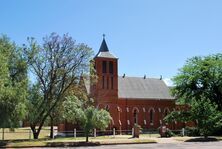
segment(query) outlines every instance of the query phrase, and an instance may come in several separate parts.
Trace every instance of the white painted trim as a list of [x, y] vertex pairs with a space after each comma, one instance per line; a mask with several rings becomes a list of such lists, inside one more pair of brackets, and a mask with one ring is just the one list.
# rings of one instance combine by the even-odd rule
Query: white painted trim
[[133, 114], [135, 109], [136, 110], [138, 114], [139, 112], [139, 111], [138, 107], [133, 107], [132, 112]]
[[130, 125], [130, 121], [128, 120], [127, 119], [127, 124]]
[[143, 111], [145, 114], [146, 110], [143, 106]]
[[148, 111], [150, 112], [152, 109], [155, 114], [155, 109], [152, 107], [150, 107]]

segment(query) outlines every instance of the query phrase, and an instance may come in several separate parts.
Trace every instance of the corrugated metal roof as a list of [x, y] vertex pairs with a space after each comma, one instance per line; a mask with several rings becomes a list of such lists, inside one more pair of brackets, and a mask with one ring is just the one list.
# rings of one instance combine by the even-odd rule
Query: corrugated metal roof
[[106, 52], [100, 52], [94, 57], [98, 57], [111, 58], [116, 58], [114, 59], [118, 58], [116, 57], [108, 51]]
[[170, 94], [169, 88], [166, 85], [163, 80], [151, 78], [147, 78], [133, 77], [118, 77], [118, 96], [119, 98], [138, 99], [165, 99], [169, 100], [170, 99], [175, 99]]

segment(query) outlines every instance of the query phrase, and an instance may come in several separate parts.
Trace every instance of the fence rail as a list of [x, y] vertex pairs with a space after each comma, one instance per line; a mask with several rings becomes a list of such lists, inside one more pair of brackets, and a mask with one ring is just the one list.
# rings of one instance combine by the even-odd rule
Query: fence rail
[[[31, 129], [29, 128], [20, 128], [12, 129], [4, 128], [6, 129], [1, 128], [0, 131], [0, 140], [10, 140], [29, 139], [33, 139], [33, 135]], [[133, 128], [129, 130], [115, 130], [115, 128], [111, 130], [98, 130], [94, 129], [89, 135], [91, 137], [98, 137], [102, 136], [111, 137], [116, 137], [116, 135], [133, 135], [134, 128], [133, 130]], [[83, 130], [78, 130], [74, 129], [71, 131], [62, 131], [58, 132], [57, 126], [53, 129], [55, 137], [75, 137], [73, 138], [84, 137], [85, 135], [85, 134]], [[142, 136], [151, 137], [160, 137], [159, 132], [157, 129], [149, 130], [145, 130], [145, 129], [140, 131]], [[43, 128], [40, 133], [39, 138], [49, 138], [50, 132], [50, 128]], [[174, 134], [182, 136], [184, 136], [185, 132], [185, 130], [183, 129], [181, 130], [171, 130]]]

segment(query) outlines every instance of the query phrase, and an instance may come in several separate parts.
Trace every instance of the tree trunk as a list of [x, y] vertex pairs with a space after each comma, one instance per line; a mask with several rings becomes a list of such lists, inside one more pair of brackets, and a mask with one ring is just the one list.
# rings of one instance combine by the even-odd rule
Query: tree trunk
[[39, 135], [39, 131], [36, 131], [36, 130], [35, 126], [30, 126], [33, 133], [33, 137], [34, 139], [38, 139]]
[[54, 137], [54, 121], [52, 116], [50, 114], [50, 138], [53, 139]]
[[39, 133], [35, 132], [33, 134], [33, 138], [36, 139], [38, 139], [39, 135]]
[[89, 137], [87, 132], [86, 137], [86, 142], [90, 141], [88, 139]]
[[89, 131], [86, 129], [84, 129], [86, 138], [86, 142], [90, 141], [89, 140]]

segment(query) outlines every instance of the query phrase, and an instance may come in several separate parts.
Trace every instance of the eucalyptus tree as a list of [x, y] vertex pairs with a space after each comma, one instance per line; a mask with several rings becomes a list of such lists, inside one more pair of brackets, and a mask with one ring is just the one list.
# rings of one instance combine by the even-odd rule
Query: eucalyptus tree
[[[61, 105], [63, 99], [65, 99], [64, 96], [71, 86], [76, 85], [79, 83], [81, 75], [89, 72], [90, 60], [93, 53], [91, 48], [84, 44], [77, 44], [75, 40], [67, 34], [60, 36], [55, 33], [53, 33], [43, 39], [43, 45], [38, 44], [34, 38], [28, 38], [28, 44], [24, 46], [24, 54], [28, 62], [30, 70], [38, 84], [40, 89], [39, 93], [42, 97], [37, 101], [38, 103], [31, 109], [29, 118], [30, 122], [31, 130], [32, 128], [34, 138], [37, 139], [42, 128], [47, 118], [51, 117], [51, 121], [53, 121], [53, 112], [57, 106]], [[53, 127], [53, 123], [51, 123], [51, 128]], [[35, 114], [30, 115], [34, 112]]]
[[0, 119], [1, 119], [0, 123], [0, 127], [4, 127], [2, 128], [9, 127], [16, 127], [18, 126], [20, 121], [21, 121], [25, 118], [26, 112], [26, 108], [27, 86], [27, 67], [26, 62], [22, 55], [21, 48], [20, 48], [14, 43], [10, 41], [8, 37], [4, 36], [1, 36], [0, 39]]

